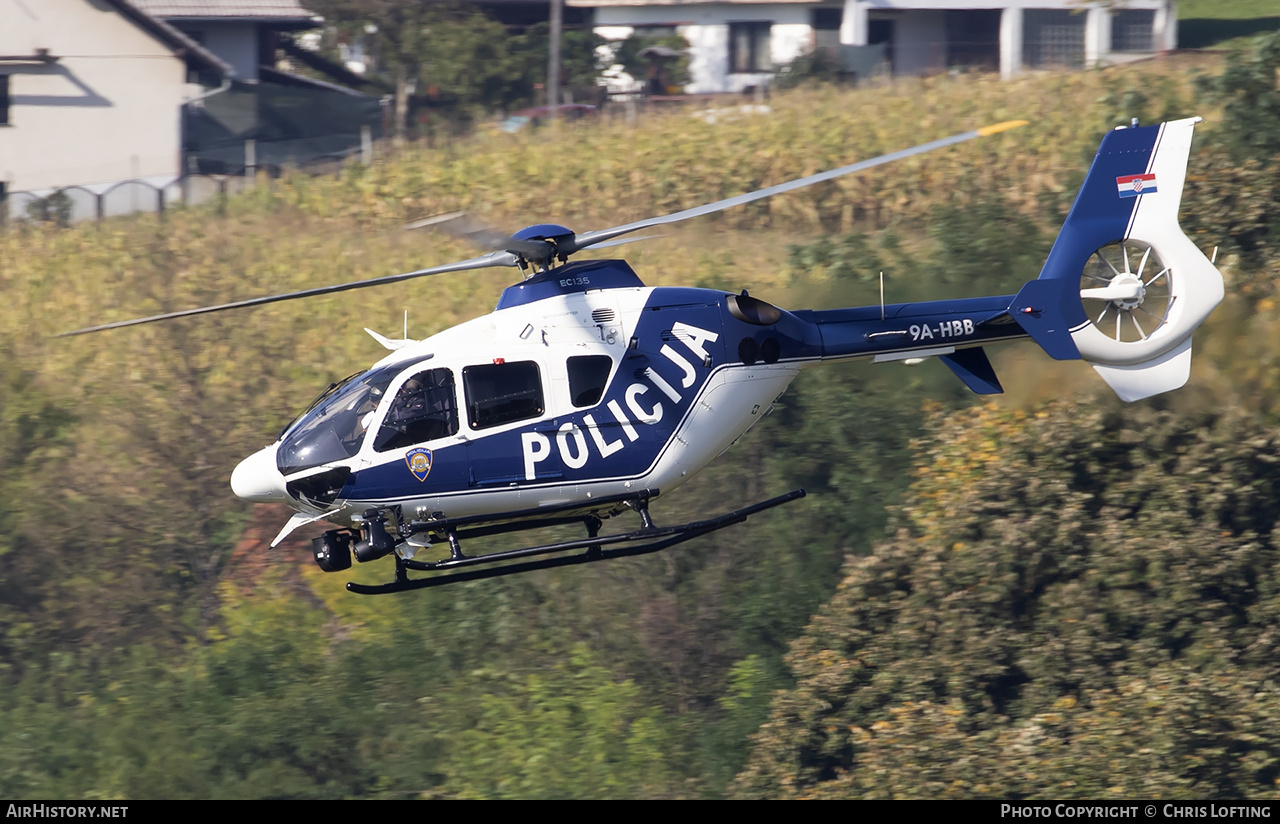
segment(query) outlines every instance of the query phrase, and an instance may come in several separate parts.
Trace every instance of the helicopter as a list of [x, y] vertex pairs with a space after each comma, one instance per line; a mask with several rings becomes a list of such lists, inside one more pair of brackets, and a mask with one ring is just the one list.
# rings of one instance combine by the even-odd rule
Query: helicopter
[[[392, 593], [657, 552], [801, 498], [803, 488], [704, 520], [659, 526], [650, 513], [651, 500], [674, 491], [758, 423], [801, 371], [821, 363], [859, 359], [912, 364], [937, 356], [973, 393], [994, 394], [1004, 391], [985, 352], [988, 345], [1030, 338], [1055, 360], [1084, 359], [1125, 402], [1180, 388], [1189, 379], [1192, 333], [1224, 298], [1222, 275], [1180, 228], [1177, 220], [1196, 117], [1147, 126], [1134, 120], [1107, 133], [1039, 274], [1015, 294], [885, 305], [791, 312], [752, 295], [704, 288], [647, 287], [625, 261], [614, 259], [568, 261], [577, 251], [636, 240], [625, 235], [702, 216], [922, 153], [1026, 125], [1026, 121], [1007, 121], [668, 215], [581, 234], [549, 222], [523, 228], [480, 257], [400, 274], [134, 319], [63, 333], [72, 335], [375, 286], [419, 277], [497, 266], [517, 267], [525, 277], [503, 291], [493, 312], [421, 340], [370, 335], [391, 352], [368, 369], [330, 386], [269, 444], [240, 462], [230, 477], [233, 492], [246, 501], [287, 504], [295, 512], [270, 545], [274, 547], [297, 529], [325, 520], [334, 526], [312, 541], [313, 560], [328, 573], [391, 556], [396, 576], [386, 584], [347, 583], [354, 594]], [[586, 528], [582, 538], [477, 554], [463, 553], [464, 541], [568, 523]], [[639, 515], [638, 528], [601, 536], [604, 521], [627, 512]], [[438, 543], [437, 560], [421, 560]]]

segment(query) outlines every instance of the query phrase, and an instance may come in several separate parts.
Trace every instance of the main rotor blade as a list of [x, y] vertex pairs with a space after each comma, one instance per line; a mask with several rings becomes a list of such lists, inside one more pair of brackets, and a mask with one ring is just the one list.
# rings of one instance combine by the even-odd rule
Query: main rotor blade
[[408, 230], [435, 227], [450, 235], [461, 239], [479, 249], [490, 252], [508, 251], [535, 259], [547, 256], [550, 245], [545, 241], [522, 240], [500, 232], [493, 227], [464, 211], [460, 210], [432, 216], [407, 223], [402, 228]]
[[717, 212], [895, 161], [974, 139], [991, 135], [1028, 124], [1024, 119], [1003, 122], [880, 156], [762, 189], [659, 217], [650, 218], [611, 228], [578, 234], [570, 251], [576, 251], [631, 232], [650, 227], [669, 224]]
[[184, 317], [322, 295], [397, 282], [424, 276], [467, 270], [501, 266], [516, 266], [517, 257], [509, 252], [502, 251], [459, 262], [437, 266], [405, 273], [286, 293], [242, 300], [224, 304], [202, 307], [106, 324], [60, 333], [54, 337], [66, 337]]
[[623, 245], [631, 243], [673, 236], [674, 232], [659, 233], [643, 235], [600, 242], [592, 244], [591, 248], [597, 249], [601, 249]]

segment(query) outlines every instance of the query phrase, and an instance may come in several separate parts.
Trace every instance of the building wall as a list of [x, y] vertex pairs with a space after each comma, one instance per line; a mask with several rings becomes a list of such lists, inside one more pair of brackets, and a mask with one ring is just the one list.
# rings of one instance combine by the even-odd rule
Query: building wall
[[[940, 40], [944, 59], [946, 35], [944, 18], [940, 37], [934, 16], [944, 14], [947, 9], [1002, 9], [1001, 71], [1005, 77], [1012, 76], [1023, 70], [1024, 20], [1027, 12], [1056, 11], [1078, 17], [1083, 30], [1081, 53], [1075, 63], [1082, 65], [1105, 64], [1113, 60], [1110, 48], [1110, 14], [1107, 3], [1082, 0], [979, 0], [975, 3], [956, 0], [845, 0], [840, 42], [855, 45], [865, 45], [869, 19], [896, 19], [894, 42], [894, 71], [900, 74], [918, 74], [937, 69], [928, 61], [911, 55], [926, 54]], [[1154, 12], [1152, 41], [1157, 49], [1176, 48], [1176, 6], [1173, 0], [1125, 0], [1120, 8]]]
[[[947, 10], [963, 9], [1002, 9], [1000, 59], [1002, 75], [1009, 77], [1023, 70], [1023, 20], [1026, 10], [1078, 11], [1085, 29], [1077, 65], [1090, 65], [1111, 62], [1109, 12], [1105, 4], [1089, 5], [1078, 0], [891, 0], [844, 0], [839, 42], [851, 45], [867, 45], [870, 21], [894, 20], [892, 45], [895, 74], [923, 74], [945, 69], [948, 52]], [[788, 62], [811, 47], [815, 37], [811, 24], [811, 10], [831, 3], [684, 2], [676, 0], [569, 0], [570, 5], [596, 5], [596, 31], [609, 39], [625, 39], [634, 27], [674, 24], [692, 45], [691, 70], [694, 78], [687, 90], [694, 92], [735, 91], [767, 81], [768, 75], [742, 75], [728, 73], [728, 23], [732, 21], [773, 20], [772, 58], [776, 64]], [[1176, 10], [1173, 0], [1125, 0], [1124, 9], [1154, 11], [1153, 42], [1157, 49], [1176, 47]]]
[[259, 61], [258, 38], [258, 25], [247, 21], [198, 21], [174, 20], [169, 23], [182, 31], [232, 66], [238, 79], [247, 80], [257, 80]]
[[691, 82], [685, 90], [693, 93], [741, 91], [746, 88], [768, 82], [772, 73], [730, 73], [729, 68], [729, 23], [734, 22], [771, 21], [770, 60], [776, 65], [788, 63], [812, 47], [813, 31], [810, 18], [810, 4], [732, 4], [671, 5], [598, 7], [595, 20], [595, 31], [610, 40], [626, 39], [636, 28], [676, 24], [676, 31], [688, 40], [692, 48], [690, 63]]
[[186, 83], [186, 65], [164, 45], [97, 0], [41, 0], [37, 2], [0, 1], [0, 56], [30, 55], [42, 48], [61, 59], [50, 65], [19, 65], [0, 63], [0, 72], [10, 75], [9, 125], [0, 126], [0, 179], [10, 192], [178, 174], [180, 161], [180, 106], [184, 100], [202, 89]]
[[924, 9], [905, 13], [889, 14], [873, 12], [869, 13], [869, 20], [893, 20], [893, 72], [897, 75], [922, 75], [943, 70], [946, 65], [948, 36], [945, 10]]

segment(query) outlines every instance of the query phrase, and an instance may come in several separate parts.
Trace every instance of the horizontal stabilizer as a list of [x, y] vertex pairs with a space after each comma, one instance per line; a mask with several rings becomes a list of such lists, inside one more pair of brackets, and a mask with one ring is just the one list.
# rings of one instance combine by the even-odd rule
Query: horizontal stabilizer
[[1003, 393], [1003, 389], [983, 348], [979, 347], [957, 351], [951, 354], [941, 356], [941, 360], [975, 393], [982, 395]]
[[1175, 348], [1152, 360], [1136, 364], [1122, 366], [1093, 363], [1093, 367], [1122, 400], [1129, 402], [1139, 400], [1182, 387], [1187, 383], [1190, 373], [1192, 339], [1188, 337]]

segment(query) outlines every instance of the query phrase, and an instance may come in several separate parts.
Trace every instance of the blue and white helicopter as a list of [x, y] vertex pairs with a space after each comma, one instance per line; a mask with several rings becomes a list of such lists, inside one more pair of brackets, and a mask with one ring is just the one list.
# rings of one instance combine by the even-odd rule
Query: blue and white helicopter
[[[651, 499], [678, 488], [755, 425], [802, 370], [820, 363], [858, 359], [913, 362], [937, 356], [976, 394], [1003, 391], [984, 350], [990, 344], [1031, 337], [1054, 359], [1084, 359], [1127, 402], [1180, 388], [1189, 378], [1192, 332], [1224, 297], [1219, 271], [1181, 230], [1177, 220], [1195, 118], [1142, 127], [1134, 124], [1108, 132], [1039, 276], [1013, 295], [828, 310], [788, 311], [752, 296], [709, 289], [647, 287], [623, 260], [567, 261], [572, 254], [635, 232], [700, 216], [1025, 124], [1021, 120], [991, 126], [688, 210], [583, 234], [553, 224], [530, 225], [484, 256], [413, 272], [98, 326], [74, 334], [385, 284], [423, 276], [495, 266], [518, 266], [527, 278], [505, 289], [494, 312], [422, 340], [391, 340], [371, 332], [391, 353], [368, 369], [326, 389], [273, 443], [242, 461], [230, 477], [235, 494], [248, 501], [284, 503], [296, 511], [272, 545], [299, 527], [324, 520], [340, 526], [313, 540], [314, 560], [328, 572], [392, 555], [396, 579], [384, 585], [346, 584], [353, 593], [389, 593], [654, 552], [739, 522], [748, 516], [804, 496], [801, 489], [707, 520], [671, 526], [656, 526], [648, 510]], [[463, 554], [464, 540], [570, 522], [586, 527], [581, 539], [476, 555]], [[603, 521], [630, 510], [639, 514], [639, 529], [600, 536]], [[448, 557], [428, 562], [416, 558], [437, 542], [448, 547]]]

